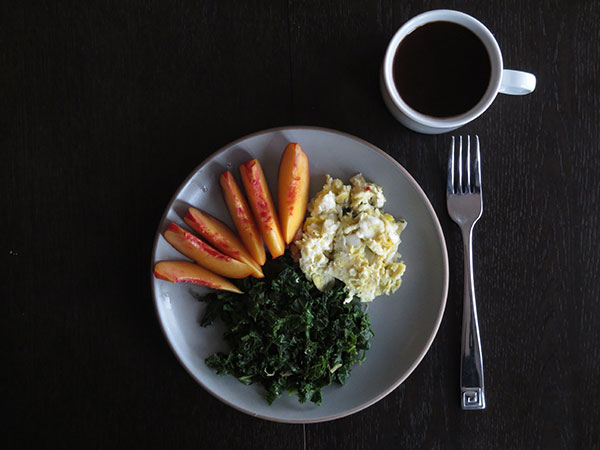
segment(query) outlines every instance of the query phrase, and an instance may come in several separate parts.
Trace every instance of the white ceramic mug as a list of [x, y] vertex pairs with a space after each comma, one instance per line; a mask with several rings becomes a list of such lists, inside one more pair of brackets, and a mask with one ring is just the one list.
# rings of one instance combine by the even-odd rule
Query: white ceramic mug
[[[536, 84], [536, 79], [534, 75], [526, 72], [504, 69], [501, 51], [492, 33], [478, 20], [462, 12], [451, 10], [432, 10], [413, 17], [400, 28], [393, 37], [388, 46], [383, 63], [380, 80], [380, 87], [384, 101], [393, 116], [405, 126], [417, 132], [428, 134], [440, 134], [454, 130], [466, 124], [481, 115], [492, 103], [498, 92], [513, 95], [524, 95], [534, 91]], [[463, 26], [473, 32], [483, 43], [489, 55], [491, 66], [491, 75], [488, 87], [480, 101], [468, 111], [459, 115], [445, 118], [435, 117], [423, 114], [410, 107], [400, 96], [393, 79], [393, 62], [396, 51], [402, 40], [417, 28], [426, 24], [439, 21], [453, 22]]]

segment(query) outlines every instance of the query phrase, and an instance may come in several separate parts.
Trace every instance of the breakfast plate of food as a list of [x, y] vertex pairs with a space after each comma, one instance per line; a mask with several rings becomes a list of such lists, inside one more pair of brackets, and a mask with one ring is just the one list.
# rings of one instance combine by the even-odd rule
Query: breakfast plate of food
[[423, 359], [436, 334], [444, 312], [448, 286], [448, 258], [442, 230], [434, 210], [419, 185], [401, 165], [383, 151], [360, 139], [337, 131], [313, 127], [283, 127], [252, 134], [227, 145], [200, 164], [181, 185], [169, 203], [158, 227], [152, 257], [152, 288], [158, 319], [170, 346], [189, 374], [214, 396], [238, 410], [263, 419], [292, 423], [311, 423], [340, 418], [370, 406], [398, 387]]

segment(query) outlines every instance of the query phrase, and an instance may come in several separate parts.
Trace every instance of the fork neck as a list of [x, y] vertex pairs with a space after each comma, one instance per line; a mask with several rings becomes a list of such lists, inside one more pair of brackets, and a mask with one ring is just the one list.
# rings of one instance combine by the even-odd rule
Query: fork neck
[[467, 241], [468, 241], [470, 245], [472, 241], [472, 237], [474, 226], [474, 222], [472, 223], [466, 223], [464, 224], [460, 227], [463, 240], [466, 246]]

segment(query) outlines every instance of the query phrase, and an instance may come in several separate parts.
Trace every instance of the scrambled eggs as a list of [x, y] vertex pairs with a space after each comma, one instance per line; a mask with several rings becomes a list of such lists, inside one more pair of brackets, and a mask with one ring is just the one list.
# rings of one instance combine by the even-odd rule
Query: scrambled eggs
[[355, 296], [364, 302], [370, 302], [377, 296], [383, 294], [389, 295], [399, 288], [405, 265], [397, 260], [399, 256], [397, 251], [400, 240], [400, 233], [407, 223], [401, 219], [397, 221], [381, 209], [385, 201], [382, 188], [375, 184], [366, 182], [360, 173], [350, 179], [351, 185], [344, 185], [342, 181], [327, 175], [326, 182], [321, 191], [311, 201], [308, 207], [310, 215], [305, 222], [302, 236], [295, 243], [300, 251], [299, 264], [305, 275], [314, 282], [318, 289], [323, 290], [337, 279], [345, 283], [347, 295], [345, 302], [351, 301]]

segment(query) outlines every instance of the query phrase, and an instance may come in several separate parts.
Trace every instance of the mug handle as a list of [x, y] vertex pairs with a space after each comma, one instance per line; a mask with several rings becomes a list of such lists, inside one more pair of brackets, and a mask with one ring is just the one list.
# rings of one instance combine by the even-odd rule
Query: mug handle
[[536, 86], [536, 78], [533, 74], [526, 72], [514, 70], [503, 69], [501, 84], [499, 90], [500, 93], [512, 95], [525, 95], [534, 91]]

